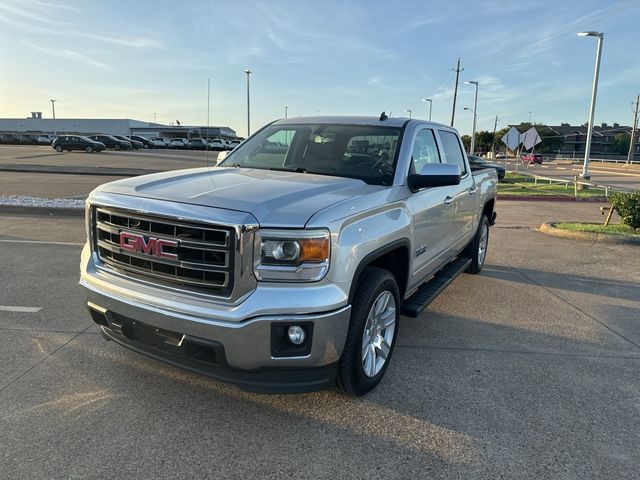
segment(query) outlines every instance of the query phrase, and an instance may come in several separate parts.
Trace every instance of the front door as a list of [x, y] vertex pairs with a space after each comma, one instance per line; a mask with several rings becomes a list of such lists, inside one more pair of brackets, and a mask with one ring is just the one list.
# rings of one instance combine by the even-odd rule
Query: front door
[[[446, 231], [450, 220], [450, 205], [445, 202], [446, 197], [451, 195], [451, 187], [432, 187], [422, 189], [413, 193], [409, 200], [414, 216], [414, 229], [412, 241], [412, 273], [409, 288], [421, 283], [426, 277], [438, 270], [444, 261], [445, 255], [449, 247]], [[429, 128], [418, 128], [414, 134], [410, 169], [409, 174], [419, 173], [427, 163], [441, 163], [441, 158], [433, 130]]]

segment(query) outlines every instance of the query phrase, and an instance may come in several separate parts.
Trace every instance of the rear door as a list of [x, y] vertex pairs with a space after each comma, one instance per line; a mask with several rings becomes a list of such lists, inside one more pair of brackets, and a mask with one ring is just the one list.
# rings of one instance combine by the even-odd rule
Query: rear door
[[[449, 247], [447, 236], [445, 232], [449, 227], [449, 212], [450, 208], [444, 201], [446, 197], [450, 195], [450, 187], [433, 187], [419, 190], [413, 193], [409, 199], [414, 218], [414, 228], [412, 242], [412, 274], [409, 287], [422, 282], [428, 276], [438, 269], [446, 260], [446, 253]], [[409, 174], [419, 173], [427, 163], [441, 163], [441, 156], [433, 129], [426, 127], [418, 126], [414, 132], [412, 142], [412, 155]]]
[[449, 241], [450, 250], [455, 250], [454, 254], [470, 239], [473, 233], [474, 217], [476, 206], [476, 188], [474, 179], [466, 161], [462, 143], [457, 133], [439, 128], [438, 133], [443, 152], [444, 162], [459, 165], [462, 175], [459, 185], [451, 187], [449, 211], [450, 219], [447, 236]]

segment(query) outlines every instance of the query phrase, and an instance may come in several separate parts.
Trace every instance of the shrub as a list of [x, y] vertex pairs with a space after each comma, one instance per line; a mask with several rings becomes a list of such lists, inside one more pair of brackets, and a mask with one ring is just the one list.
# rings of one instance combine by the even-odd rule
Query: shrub
[[640, 229], [640, 193], [631, 194], [619, 192], [614, 192], [609, 197], [609, 202], [611, 206], [618, 214], [621, 218], [622, 222], [632, 228], [636, 229]]

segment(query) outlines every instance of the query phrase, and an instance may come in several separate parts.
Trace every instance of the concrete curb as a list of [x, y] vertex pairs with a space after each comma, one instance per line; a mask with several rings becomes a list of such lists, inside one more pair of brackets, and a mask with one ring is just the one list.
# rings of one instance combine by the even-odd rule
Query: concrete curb
[[127, 177], [145, 175], [159, 172], [159, 170], [131, 168], [95, 167], [59, 166], [36, 165], [30, 164], [22, 165], [0, 165], [0, 172], [23, 173], [54, 174], [83, 175], [98, 176], [110, 176]]
[[636, 245], [640, 245], [640, 237], [633, 237], [621, 235], [606, 234], [602, 234], [586, 232], [578, 232], [560, 229], [555, 227], [555, 224], [561, 222], [555, 221], [553, 222], [546, 222], [541, 225], [538, 230], [542, 233], [557, 237], [581, 240], [587, 240], [593, 242], [616, 244]]
[[582, 202], [605, 203], [609, 201], [604, 197], [599, 197], [579, 198], [556, 195], [514, 195], [502, 194], [498, 193], [498, 200], [521, 201], [541, 201], [564, 202]]
[[84, 217], [84, 208], [72, 208], [50, 207], [25, 206], [17, 205], [0, 205], [0, 214], [29, 215], [54, 216]]

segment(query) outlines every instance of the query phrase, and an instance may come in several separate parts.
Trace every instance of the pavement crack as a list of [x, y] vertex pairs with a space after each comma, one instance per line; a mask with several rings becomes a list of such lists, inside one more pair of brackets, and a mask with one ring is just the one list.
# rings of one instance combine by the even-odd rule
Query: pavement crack
[[524, 355], [547, 356], [555, 356], [585, 358], [623, 359], [640, 360], [640, 356], [628, 355], [613, 355], [591, 354], [570, 353], [562, 352], [544, 352], [524, 350], [519, 350], [497, 349], [477, 347], [434, 346], [406, 345], [398, 345], [394, 348], [402, 348], [420, 350], [432, 350], [455, 351], [464, 351], [484, 353], [494, 353], [515, 354]]
[[38, 361], [7, 384], [0, 389], [0, 394], [9, 387], [15, 383], [36, 367], [54, 355], [63, 348], [87, 330], [93, 326], [89, 325], [82, 331], [77, 333], [72, 337], [50, 353]]

